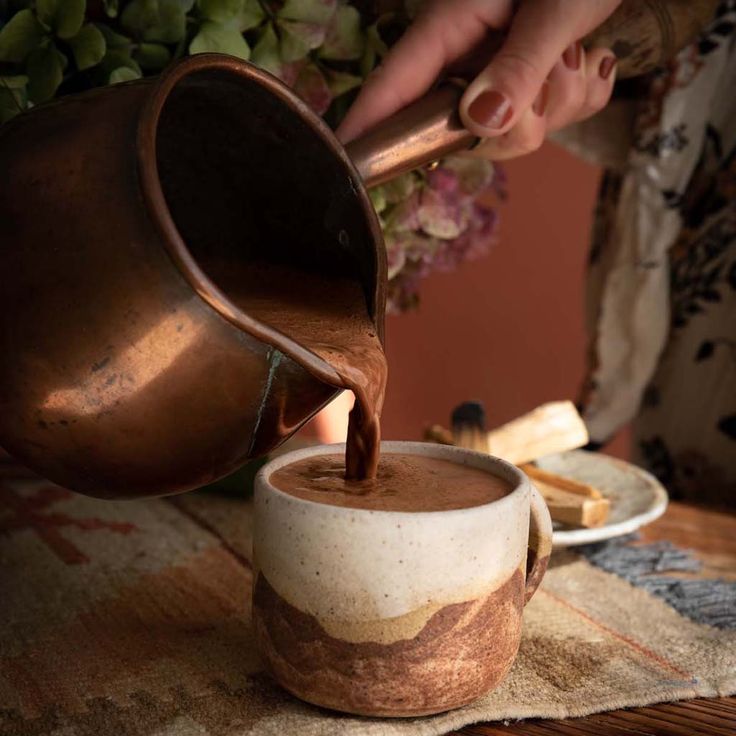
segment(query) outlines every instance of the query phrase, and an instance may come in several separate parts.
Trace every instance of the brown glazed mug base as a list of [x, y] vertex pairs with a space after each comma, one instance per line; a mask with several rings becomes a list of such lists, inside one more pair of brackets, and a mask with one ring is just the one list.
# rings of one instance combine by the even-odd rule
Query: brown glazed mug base
[[500, 459], [456, 447], [412, 442], [381, 442], [382, 457], [392, 454], [432, 457], [478, 469], [508, 484], [508, 493], [476, 506], [442, 511], [393, 511], [343, 507], [300, 498], [280, 489], [273, 475], [281, 468], [308, 458], [345, 452], [345, 445], [323, 445], [278, 456], [261, 469], [255, 479], [253, 549], [254, 576], [252, 602], [255, 643], [265, 667], [285, 690], [314, 705], [356, 715], [380, 717], [415, 717], [448, 711], [470, 703], [496, 687], [507, 674], [517, 654], [521, 636], [523, 608], [543, 576], [552, 546], [552, 525], [544, 499], [519, 469]]
[[297, 697], [315, 705], [360, 716], [415, 717], [440, 713], [466, 705], [496, 687], [504, 679], [514, 660], [519, 647], [524, 596], [524, 573], [518, 569], [502, 585], [482, 599], [449, 604], [434, 612], [415, 636], [389, 643], [345, 641], [330, 635], [314, 617], [299, 610], [280, 596], [260, 572], [254, 586], [253, 615], [257, 647], [269, 671], [281, 686]]

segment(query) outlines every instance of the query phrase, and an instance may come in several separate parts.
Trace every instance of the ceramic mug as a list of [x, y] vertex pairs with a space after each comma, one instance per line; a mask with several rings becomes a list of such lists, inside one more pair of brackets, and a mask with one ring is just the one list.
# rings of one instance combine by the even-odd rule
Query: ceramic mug
[[255, 481], [255, 501], [253, 619], [258, 651], [270, 672], [287, 691], [310, 703], [354, 714], [374, 716], [417, 716], [445, 711], [468, 703], [501, 683], [516, 655], [520, 641], [522, 612], [544, 575], [551, 550], [552, 525], [545, 501], [519, 469], [500, 459], [456, 447], [410, 442], [382, 442], [381, 452], [428, 456], [478, 468], [509, 482], [510, 493], [485, 505], [448, 511], [406, 512], [344, 508], [297, 498], [275, 488], [268, 479], [280, 468], [310, 457], [344, 452], [344, 445], [322, 445], [281, 455], [262, 468]]

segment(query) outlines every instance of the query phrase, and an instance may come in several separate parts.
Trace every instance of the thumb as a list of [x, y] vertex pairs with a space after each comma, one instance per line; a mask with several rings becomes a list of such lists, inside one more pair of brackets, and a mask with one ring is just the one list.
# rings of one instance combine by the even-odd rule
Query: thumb
[[508, 22], [511, 12], [500, 3], [490, 3], [486, 0], [442, 0], [425, 5], [424, 10], [386, 57], [383, 63], [368, 79], [337, 131], [338, 137], [344, 142], [350, 141], [427, 92], [445, 67], [455, 61], [483, 39], [489, 27], [499, 26]]
[[533, 104], [548, 76], [564, 51], [605, 19], [617, 5], [618, 1], [564, 0], [566, 2], [537, 0], [520, 4], [505, 41], [490, 63], [469, 86], [461, 100], [460, 111], [463, 122], [468, 129], [480, 137], [495, 137], [510, 130]]

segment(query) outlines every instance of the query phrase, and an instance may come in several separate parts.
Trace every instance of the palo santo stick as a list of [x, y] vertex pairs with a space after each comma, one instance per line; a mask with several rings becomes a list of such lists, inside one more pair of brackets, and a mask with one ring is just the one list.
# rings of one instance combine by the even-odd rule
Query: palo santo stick
[[[542, 470], [533, 465], [527, 463], [519, 466], [533, 481], [546, 500], [553, 520], [573, 526], [594, 527], [603, 525], [607, 519], [610, 508], [610, 503], [599, 490], [587, 484]], [[474, 450], [479, 449], [480, 439], [486, 444], [480, 446], [483, 452], [487, 452], [488, 435], [493, 433], [479, 432], [482, 418], [477, 416], [470, 421], [454, 422], [454, 433], [439, 425], [434, 425], [425, 431], [425, 440], [442, 444], [452, 444]], [[576, 447], [587, 442], [587, 433], [578, 432], [577, 436], [571, 432]], [[547, 455], [554, 450], [548, 450]]]
[[565, 491], [594, 499], [602, 499], [603, 495], [600, 490], [588, 484], [543, 470], [532, 464], [524, 464], [519, 467], [526, 474], [534, 481], [538, 481]]
[[[476, 402], [464, 402], [453, 411], [452, 424], [453, 444], [470, 449], [493, 454], [516, 464], [529, 462], [545, 455], [579, 448], [588, 442], [587, 429], [571, 401], [561, 401], [543, 405], [525, 415], [489, 432], [485, 431], [485, 415], [481, 405]], [[447, 444], [447, 430], [435, 424], [425, 435], [427, 440]]]
[[534, 484], [546, 501], [553, 520], [569, 525], [589, 528], [602, 526], [607, 520], [610, 509], [610, 503], [608, 499], [602, 498], [593, 498], [559, 488], [534, 478]]
[[480, 402], [468, 401], [457, 406], [453, 411], [451, 417], [453, 441], [457, 446], [476, 451], [487, 453], [487, 433], [485, 425], [485, 411], [483, 406]]
[[453, 443], [459, 447], [484, 453], [488, 453], [487, 444], [487, 434], [484, 432], [480, 432], [471, 428], [467, 427], [453, 431]]
[[600, 490], [588, 484], [543, 470], [531, 464], [524, 464], [519, 468], [530, 477], [545, 499], [553, 519], [572, 526], [593, 527], [601, 526], [606, 522], [610, 509], [610, 501], [604, 498]]
[[589, 439], [586, 427], [571, 401], [560, 401], [546, 404], [492, 431], [487, 434], [487, 452], [517, 465], [529, 462], [545, 455], [576, 449], [587, 444]]

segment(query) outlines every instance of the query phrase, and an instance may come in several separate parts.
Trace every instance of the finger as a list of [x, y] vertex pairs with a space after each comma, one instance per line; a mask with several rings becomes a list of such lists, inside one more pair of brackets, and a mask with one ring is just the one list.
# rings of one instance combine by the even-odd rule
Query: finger
[[547, 131], [553, 132], [594, 114], [603, 108], [609, 101], [615, 81], [615, 57], [611, 51], [606, 49], [595, 49], [589, 52], [581, 51], [581, 62], [577, 70], [570, 69], [561, 59], [550, 74], [550, 100], [547, 116]]
[[[546, 134], [596, 114], [608, 104], [615, 84], [616, 58], [609, 49], [596, 49], [587, 53], [582, 50], [580, 66], [575, 70], [574, 57], [560, 60], [565, 69], [557, 65], [550, 76], [545, 125], [534, 124], [535, 119], [527, 112], [520, 122], [504, 135], [486, 140], [466, 155], [478, 156], [492, 160], [503, 160], [527, 154], [540, 147]], [[538, 100], [531, 110], [540, 110]]]
[[547, 116], [547, 127], [548, 131], [557, 129], [566, 125], [578, 115], [585, 101], [587, 92], [586, 63], [585, 51], [579, 41], [568, 47], [553, 68], [548, 80], [550, 86]]
[[548, 102], [549, 86], [544, 84], [539, 96], [511, 130], [500, 136], [486, 139], [472, 151], [474, 155], [497, 161], [520, 157], [538, 150], [544, 142], [546, 135], [546, 111]]
[[617, 60], [613, 52], [607, 49], [594, 49], [587, 54], [585, 66], [586, 72], [586, 96], [576, 115], [570, 122], [576, 122], [591, 116], [603, 109], [610, 100], [616, 80]]
[[380, 67], [370, 75], [337, 131], [338, 137], [344, 142], [350, 141], [427, 92], [446, 66], [461, 57], [482, 40], [490, 27], [501, 27], [510, 21], [510, 3], [493, 3], [486, 0], [445, 0], [429, 4], [386, 57]]
[[528, 0], [522, 4], [513, 20], [507, 39], [491, 62], [474, 80], [464, 94], [460, 108], [461, 116], [466, 127], [480, 137], [493, 137], [509, 131], [532, 104], [549, 74], [566, 48], [596, 26], [618, 6], [618, 0]]

